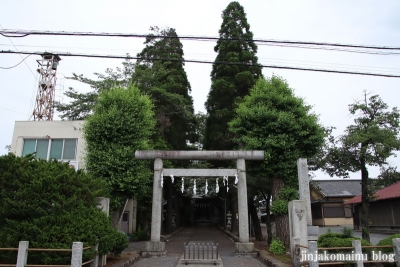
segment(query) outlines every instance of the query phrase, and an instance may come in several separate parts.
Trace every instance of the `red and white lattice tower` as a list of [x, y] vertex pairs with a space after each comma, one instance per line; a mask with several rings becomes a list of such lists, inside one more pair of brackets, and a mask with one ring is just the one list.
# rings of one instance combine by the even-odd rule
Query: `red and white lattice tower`
[[41, 55], [43, 59], [37, 60], [38, 64], [38, 68], [37, 70], [40, 75], [38, 88], [33, 116], [33, 121], [52, 121], [54, 113], [54, 101], [56, 82], [56, 74], [58, 63], [61, 59], [58, 55], [53, 54], [49, 53], [45, 53]]

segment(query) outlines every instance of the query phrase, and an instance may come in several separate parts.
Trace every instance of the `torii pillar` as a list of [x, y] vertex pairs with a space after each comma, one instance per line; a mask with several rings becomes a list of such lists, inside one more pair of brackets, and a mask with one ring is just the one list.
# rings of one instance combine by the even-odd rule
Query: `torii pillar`
[[[165, 243], [160, 241], [161, 225], [162, 197], [161, 173], [166, 176], [172, 175], [189, 177], [192, 176], [203, 176], [207, 177], [214, 176], [233, 176], [238, 172], [238, 202], [239, 224], [239, 242], [235, 243], [235, 249], [236, 253], [250, 253], [254, 251], [254, 244], [249, 242], [249, 235], [246, 175], [245, 160], [264, 160], [264, 151], [135, 151], [135, 158], [145, 160], [154, 160], [153, 200], [152, 207], [151, 236], [151, 241], [147, 242], [145, 248], [147, 256], [154, 257], [166, 256]], [[237, 160], [237, 169], [163, 169], [163, 164], [162, 160]]]

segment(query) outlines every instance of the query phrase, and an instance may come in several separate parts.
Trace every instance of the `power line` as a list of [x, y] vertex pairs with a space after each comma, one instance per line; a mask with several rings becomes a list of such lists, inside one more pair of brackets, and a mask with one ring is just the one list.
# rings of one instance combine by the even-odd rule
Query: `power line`
[[365, 45], [346, 44], [332, 43], [321, 42], [301, 41], [279, 40], [269, 39], [257, 39], [229, 38], [216, 37], [198, 36], [169, 36], [159, 35], [145, 34], [123, 33], [109, 33], [103, 32], [99, 33], [89, 32], [78, 32], [56, 31], [49, 31], [27, 30], [13, 30], [9, 29], [5, 30], [3, 29], [0, 34], [7, 37], [25, 37], [31, 35], [47, 35], [70, 36], [82, 36], [105, 37], [122, 37], [145, 38], [149, 37], [154, 38], [164, 38], [194, 40], [204, 40], [209, 41], [226, 40], [233, 41], [237, 40], [246, 41], [251, 41], [259, 43], [293, 44], [320, 46], [346, 47], [355, 48], [373, 49], [382, 50], [400, 50], [400, 47]]
[[0, 69], [11, 69], [18, 66], [19, 65], [23, 62], [30, 56], [32, 55], [29, 55], [27, 56], [21, 61], [17, 64], [13, 66], [9, 67], [0, 67]]
[[[383, 67], [369, 66], [346, 64], [331, 63], [310, 61], [290, 60], [280, 59], [259, 57], [259, 60], [266, 60], [272, 64], [272, 61], [281, 61], [278, 63], [281, 63], [300, 62], [301, 65], [307, 64], [308, 65], [315, 65], [311, 67], [333, 67], [327, 65], [340, 65], [344, 66], [348, 69], [351, 69], [367, 71], [385, 71], [383, 69], [400, 71], [400, 68], [393, 68]], [[24, 45], [20, 45], [16, 44], [15, 46], [20, 47], [38, 48], [75, 49], [79, 49], [84, 50], [88, 49], [92, 50], [115, 51], [126, 51], [132, 52], [133, 55], [141, 51], [128, 51], [132, 48], [117, 49], [94, 47], [80, 47], [62, 46], [58, 46]], [[200, 57], [206, 59], [214, 58], [215, 56], [210, 54], [194, 53], [190, 53], [185, 56], [191, 56]], [[368, 54], [375, 54], [379, 53], [400, 55], [400, 53], [396, 53], [390, 52], [389, 53], [378, 51], [372, 51]], [[0, 46], [11, 46], [13, 45], [1, 44], [0, 42]], [[312, 49], [319, 49], [322, 47], [312, 47]], [[288, 47], [292, 46], [283, 45], [281, 46]], [[299, 47], [300, 48], [308, 48], [306, 47]], [[276, 45], [270, 44], [274, 47]], [[349, 52], [354, 52], [353, 50]]]
[[[272, 68], [294, 70], [321, 72], [333, 73], [346, 74], [359, 75], [374, 76], [383, 77], [400, 78], [400, 75], [396, 75], [377, 73], [357, 72], [336, 70], [305, 68], [285, 66], [269, 65], [256, 64], [240, 62], [236, 62], [218, 61], [214, 62], [212, 61], [194, 60], [171, 58], [152, 58], [138, 57], [124, 56], [106, 55], [84, 54], [76, 54], [61, 52], [51, 52], [60, 56], [79, 57], [98, 58], [121, 59], [127, 59], [129, 60], [134, 59], [139, 60], [158, 61], [156, 60], [165, 61], [172, 61], [192, 63], [209, 64], [239, 65], [252, 66], [257, 66], [265, 68]], [[1, 50], [0, 53], [9, 54], [18, 54], [37, 55], [41, 55], [44, 53], [42, 52], [12, 51], [7, 51]]]

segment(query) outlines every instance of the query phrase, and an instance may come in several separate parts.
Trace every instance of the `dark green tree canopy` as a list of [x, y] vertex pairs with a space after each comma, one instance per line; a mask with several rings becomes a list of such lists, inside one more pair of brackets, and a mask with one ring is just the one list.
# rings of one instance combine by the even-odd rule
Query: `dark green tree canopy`
[[362, 189], [361, 223], [362, 227], [362, 238], [369, 240], [369, 203], [373, 196], [375, 190], [369, 180], [368, 166], [382, 166], [387, 165], [387, 158], [393, 155], [395, 150], [400, 150], [400, 141], [399, 137], [400, 127], [400, 114], [396, 107], [388, 111], [388, 105], [377, 95], [373, 95], [367, 99], [367, 93], [365, 92], [363, 101], [358, 101], [349, 105], [349, 112], [355, 116], [354, 124], [347, 127], [345, 133], [337, 138], [330, 138], [324, 152], [320, 158], [322, 163], [323, 169], [332, 176], [336, 175], [344, 177], [348, 177], [350, 172], [361, 171]]
[[146, 46], [137, 56], [141, 58], [137, 61], [132, 79], [141, 91], [151, 96], [154, 103], [159, 132], [169, 149], [186, 149], [188, 141], [195, 143], [195, 120], [192, 96], [190, 95], [191, 87], [184, 69], [184, 59], [183, 46], [178, 37], [174, 28], [168, 28], [161, 30], [157, 27], [151, 27], [152, 33], [147, 37], [145, 42]]
[[155, 124], [153, 105], [148, 97], [143, 95], [136, 87], [132, 86], [126, 88], [115, 88], [101, 93], [95, 106], [93, 115], [87, 119], [84, 129], [84, 136], [87, 144], [86, 153], [86, 169], [95, 176], [104, 179], [112, 187], [112, 197], [117, 198], [125, 199], [127, 198], [140, 197], [148, 193], [151, 176], [150, 170], [147, 166], [145, 161], [136, 160], [134, 156], [136, 150], [144, 150], [152, 148], [151, 139]]
[[310, 112], [312, 108], [305, 104], [303, 100], [295, 96], [285, 81], [278, 77], [274, 76], [268, 80], [260, 79], [251, 91], [249, 96], [246, 96], [236, 111], [236, 116], [230, 124], [230, 130], [235, 133], [235, 139], [244, 149], [255, 150], [264, 150], [265, 154], [265, 159], [262, 165], [262, 174], [266, 177], [276, 177], [289, 179], [291, 177], [296, 177], [296, 162], [298, 158], [306, 158], [314, 156], [323, 143], [325, 134], [324, 129], [318, 122], [318, 117]]
[[[0, 247], [18, 247], [18, 242], [22, 240], [30, 242], [30, 247], [39, 248], [71, 248], [72, 243], [77, 241], [84, 242], [84, 246], [94, 246], [99, 239], [99, 252], [103, 254], [110, 252], [120, 254], [127, 244], [127, 239], [125, 235], [118, 233], [116, 229], [112, 227], [109, 219], [105, 213], [96, 208], [96, 197], [107, 197], [109, 193], [106, 183], [100, 179], [91, 176], [80, 170], [77, 172], [66, 163], [59, 162], [55, 160], [51, 161], [37, 160], [31, 155], [24, 157], [17, 157], [11, 153], [0, 157]], [[27, 263], [56, 264], [70, 264], [70, 255], [59, 253], [30, 253]], [[0, 253], [0, 262], [4, 262], [10, 257], [15, 264], [16, 255]], [[84, 253], [84, 260], [90, 260], [94, 255], [93, 251], [89, 250]]]
[[386, 159], [393, 155], [393, 152], [400, 149], [400, 141], [399, 137], [400, 127], [400, 112], [395, 108], [388, 110], [387, 104], [377, 95], [371, 96], [368, 100], [365, 93], [365, 100], [349, 105], [349, 112], [355, 116], [354, 124], [347, 127], [345, 134], [335, 139], [331, 139], [324, 158], [324, 169], [331, 175], [336, 175], [346, 177], [352, 172], [360, 171], [368, 165], [373, 166], [382, 166], [387, 165]]
[[[204, 148], [209, 149], [214, 149], [218, 150], [233, 149], [234, 145], [232, 138], [232, 134], [228, 131], [228, 122], [232, 120], [237, 102], [247, 94], [258, 78], [262, 76], [261, 71], [261, 66], [258, 65], [258, 58], [256, 57], [257, 47], [253, 40], [253, 34], [250, 29], [243, 7], [237, 2], [231, 2], [223, 12], [222, 17], [223, 21], [219, 33], [220, 37], [214, 50], [218, 53], [213, 66], [211, 74], [212, 84], [205, 106], [209, 115], [207, 119]], [[241, 63], [241, 65], [230, 65], [229, 62]]]

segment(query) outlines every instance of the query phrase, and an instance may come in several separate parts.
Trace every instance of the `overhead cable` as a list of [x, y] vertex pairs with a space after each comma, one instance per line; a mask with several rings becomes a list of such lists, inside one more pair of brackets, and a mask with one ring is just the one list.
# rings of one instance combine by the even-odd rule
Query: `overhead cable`
[[388, 50], [400, 50], [400, 47], [365, 45], [348, 44], [332, 43], [321, 42], [301, 41], [279, 40], [269, 39], [256, 39], [230, 38], [217, 37], [197, 36], [169, 36], [149, 34], [121, 33], [110, 33], [102, 32], [98, 33], [92, 32], [78, 32], [56, 31], [23, 30], [16, 30], [6, 29], [0, 31], [0, 34], [9, 37], [25, 37], [31, 35], [47, 35], [70, 36], [83, 36], [106, 37], [116, 37], [151, 38], [166, 38], [175, 39], [200, 40], [208, 40], [213, 41], [222, 40], [235, 41], [239, 40], [244, 41], [250, 41], [260, 43], [294, 44], [306, 45], [321, 46], [331, 46], [342, 47], [361, 48], [369, 49]]
[[[255, 64], [251, 63], [239, 62], [215, 61], [190, 60], [186, 59], [168, 58], [156, 58], [136, 57], [126, 56], [106, 55], [84, 54], [76, 54], [61, 52], [50, 52], [61, 56], [78, 57], [99, 58], [122, 59], [132, 60], [130, 59], [153, 61], [172, 61], [194, 63], [206, 64], [229, 65], [237, 65], [254, 66], [266, 68], [272, 68], [294, 70], [321, 72], [333, 73], [346, 74], [358, 75], [375, 76], [383, 77], [400, 78], [400, 75], [397, 75], [378, 73], [356, 72], [350, 71], [334, 70], [322, 69], [306, 68], [285, 66], [269, 65]], [[37, 55], [41, 55], [44, 53], [42, 52], [12, 51], [7, 51], [1, 50], [0, 53], [9, 54], [18, 54]]]

